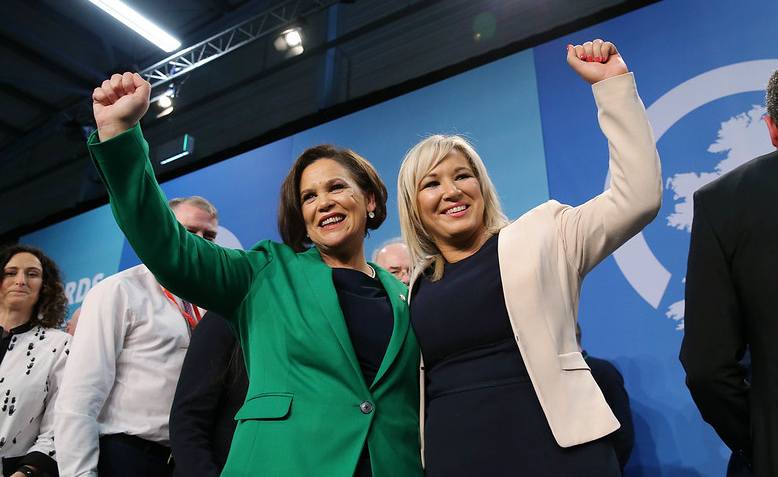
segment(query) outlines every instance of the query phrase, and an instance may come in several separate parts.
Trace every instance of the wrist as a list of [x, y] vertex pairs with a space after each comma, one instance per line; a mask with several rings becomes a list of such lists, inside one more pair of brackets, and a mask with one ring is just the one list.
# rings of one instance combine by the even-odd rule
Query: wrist
[[99, 125], [97, 127], [98, 136], [101, 142], [106, 141], [130, 129], [134, 126], [134, 123], [128, 124], [120, 122], [114, 123]]

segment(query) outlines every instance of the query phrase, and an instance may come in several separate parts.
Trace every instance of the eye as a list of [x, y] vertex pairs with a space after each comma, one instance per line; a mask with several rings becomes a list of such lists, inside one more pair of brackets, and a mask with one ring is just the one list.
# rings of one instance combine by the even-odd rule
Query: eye
[[4, 272], [4, 276], [9, 277], [15, 276], [16, 272], [12, 270], [7, 270], [5, 271]]
[[302, 199], [303, 203], [307, 203], [314, 199], [315, 198], [315, 194], [311, 193], [306, 193], [305, 195], [304, 193], [301, 199]]
[[32, 278], [36, 278], [40, 276], [41, 274], [39, 271], [35, 270], [27, 272], [27, 275]]
[[439, 182], [435, 180], [431, 180], [422, 184], [422, 189], [426, 189], [438, 186], [439, 184]]
[[334, 183], [331, 187], [331, 191], [334, 192], [341, 191], [345, 189], [346, 187], [346, 185], [341, 183]]
[[460, 180], [467, 179], [473, 177], [473, 176], [471, 173], [467, 172], [461, 172], [463, 173], [459, 173], [455, 178], [456, 180]]

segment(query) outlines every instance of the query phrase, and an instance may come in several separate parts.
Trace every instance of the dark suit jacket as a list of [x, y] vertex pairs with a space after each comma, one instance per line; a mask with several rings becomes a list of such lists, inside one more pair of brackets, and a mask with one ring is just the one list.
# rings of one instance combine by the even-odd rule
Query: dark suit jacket
[[634, 430], [629, 398], [624, 385], [623, 376], [613, 364], [606, 360], [593, 357], [585, 354], [585, 359], [591, 370], [593, 377], [602, 391], [606, 401], [621, 425], [618, 429], [606, 437], [612, 442], [622, 471], [626, 465], [634, 446]]
[[214, 313], [208, 312], [195, 329], [183, 364], [170, 415], [170, 441], [175, 463], [175, 476], [219, 477], [226, 461], [236, 424], [234, 417], [244, 402], [248, 386], [248, 380], [242, 352], [236, 338], [227, 321]]
[[[697, 191], [694, 197], [694, 216], [686, 282], [685, 334], [680, 357], [687, 374], [687, 384], [702, 415], [731, 449], [751, 461], [755, 477], [778, 476], [778, 453], [774, 447], [778, 435], [778, 307], [778, 151], [750, 161]], [[748, 384], [745, 371], [739, 362], [748, 346], [752, 359], [752, 382]]]

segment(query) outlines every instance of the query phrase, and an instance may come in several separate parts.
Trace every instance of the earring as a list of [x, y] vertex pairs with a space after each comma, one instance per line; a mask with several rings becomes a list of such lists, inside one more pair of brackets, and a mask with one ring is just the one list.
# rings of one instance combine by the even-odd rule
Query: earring
[[369, 211], [371, 212], [368, 212], [368, 217], [371, 219], [375, 218], [375, 213], [373, 211]]

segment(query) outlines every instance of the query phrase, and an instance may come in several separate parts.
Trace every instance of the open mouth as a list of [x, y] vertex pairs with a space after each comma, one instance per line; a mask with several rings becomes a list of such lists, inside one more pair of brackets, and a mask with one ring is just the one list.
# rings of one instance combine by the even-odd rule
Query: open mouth
[[469, 207], [469, 206], [464, 204], [460, 204], [445, 210], [442, 214], [451, 216], [458, 217], [464, 214]]
[[346, 216], [342, 214], [329, 214], [321, 219], [319, 222], [319, 227], [326, 228], [324, 229], [336, 227], [340, 223], [345, 220]]

